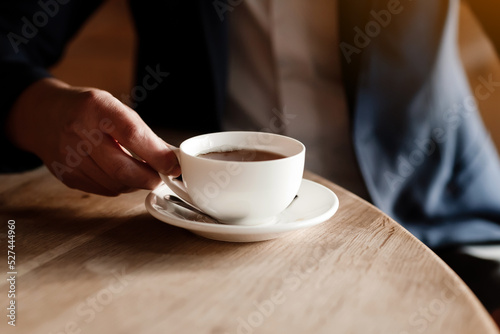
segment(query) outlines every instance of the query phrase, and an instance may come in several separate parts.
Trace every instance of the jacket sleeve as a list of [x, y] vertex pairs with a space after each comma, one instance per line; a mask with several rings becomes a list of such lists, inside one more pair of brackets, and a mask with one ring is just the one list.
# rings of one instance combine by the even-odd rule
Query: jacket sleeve
[[66, 45], [85, 21], [102, 2], [102, 0], [18, 0], [14, 1], [0, 1], [0, 119], [2, 126], [0, 137], [0, 172], [16, 172], [30, 169], [38, 166], [42, 163], [35, 155], [18, 149], [7, 139], [5, 125], [9, 112], [19, 95], [31, 84], [40, 79], [51, 76], [47, 70], [60, 59]]

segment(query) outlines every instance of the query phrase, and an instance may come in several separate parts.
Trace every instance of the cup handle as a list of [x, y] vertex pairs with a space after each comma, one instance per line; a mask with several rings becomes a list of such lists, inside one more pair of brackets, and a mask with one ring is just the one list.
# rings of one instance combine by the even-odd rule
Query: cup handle
[[[186, 202], [194, 206], [195, 206], [191, 198], [187, 192], [187, 189], [182, 181], [170, 175], [159, 174], [163, 182], [179, 197]], [[171, 150], [175, 153], [179, 162], [181, 161], [180, 156], [180, 149], [171, 145]]]

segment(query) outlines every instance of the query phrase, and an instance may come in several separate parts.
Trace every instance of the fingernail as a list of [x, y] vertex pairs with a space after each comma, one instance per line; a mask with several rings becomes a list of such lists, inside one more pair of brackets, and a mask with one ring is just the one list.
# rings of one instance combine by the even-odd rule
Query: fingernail
[[169, 148], [170, 152], [168, 154], [169, 158], [168, 159], [168, 166], [169, 166], [166, 170], [161, 173], [166, 174], [170, 175], [177, 170], [175, 169], [179, 169], [180, 167], [177, 157], [173, 151]]

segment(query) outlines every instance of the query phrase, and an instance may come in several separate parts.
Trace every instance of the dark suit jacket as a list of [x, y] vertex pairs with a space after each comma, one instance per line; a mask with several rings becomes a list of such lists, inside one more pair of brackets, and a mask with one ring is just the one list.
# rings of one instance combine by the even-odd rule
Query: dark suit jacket
[[[344, 79], [352, 123], [352, 137], [360, 169], [374, 204], [391, 216], [431, 247], [478, 242], [500, 241], [500, 165], [496, 151], [481, 121], [457, 51], [456, 41], [458, 1], [423, 0], [419, 1], [401, 0], [340, 0], [339, 9], [341, 43], [338, 51], [342, 53]], [[218, 1], [172, 1], [130, 0], [139, 39], [136, 76], [138, 86], [152, 68], [170, 73], [163, 83], [138, 100], [136, 109], [148, 123], [188, 128], [207, 132], [219, 130], [224, 111], [227, 77], [227, 16], [237, 9], [237, 1], [222, 7]], [[32, 82], [48, 75], [46, 68], [58, 60], [66, 43], [101, 1], [51, 0], [52, 12], [35, 1], [24, 0], [0, 3], [0, 83], [1, 93], [0, 108], [3, 118], [19, 94]], [[3, 170], [29, 166], [33, 157], [4, 144], [2, 150], [17, 155], [17, 167], [2, 160]], [[33, 37], [26, 36], [30, 30], [23, 27], [40, 11], [46, 12], [48, 20]]]

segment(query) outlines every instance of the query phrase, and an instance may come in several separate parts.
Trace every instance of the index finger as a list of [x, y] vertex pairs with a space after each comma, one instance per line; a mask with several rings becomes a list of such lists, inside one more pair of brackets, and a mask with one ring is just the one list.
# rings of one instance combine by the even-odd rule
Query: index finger
[[157, 136], [135, 111], [123, 104], [118, 100], [114, 99], [112, 108], [107, 113], [109, 117], [101, 119], [101, 130], [107, 133], [115, 139], [119, 144], [135, 154], [147, 163], [159, 173], [173, 175], [179, 174], [180, 168], [176, 155], [170, 148], [167, 143]]

